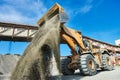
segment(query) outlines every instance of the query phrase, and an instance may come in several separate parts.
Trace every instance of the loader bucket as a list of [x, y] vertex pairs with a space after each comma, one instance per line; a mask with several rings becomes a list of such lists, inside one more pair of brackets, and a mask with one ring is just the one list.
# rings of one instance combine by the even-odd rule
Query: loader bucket
[[66, 23], [68, 20], [69, 19], [67, 15], [64, 11], [64, 10], [60, 5], [56, 3], [52, 8], [50, 8], [46, 14], [39, 19], [41, 20], [38, 20], [37, 25], [38, 23], [39, 27], [43, 25], [44, 23], [45, 25], [45, 22], [49, 20], [54, 17], [54, 16], [59, 15], [60, 23]]

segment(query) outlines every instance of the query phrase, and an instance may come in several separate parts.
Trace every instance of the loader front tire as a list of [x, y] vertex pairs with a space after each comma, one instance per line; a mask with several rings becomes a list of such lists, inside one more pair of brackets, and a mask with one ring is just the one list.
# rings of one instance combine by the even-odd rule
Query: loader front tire
[[92, 55], [88, 54], [83, 54], [85, 55], [81, 55], [78, 62], [78, 66], [81, 73], [81, 74], [86, 75], [87, 75], [91, 76], [96, 74], [97, 72], [97, 66]]
[[61, 62], [61, 66], [63, 75], [73, 75], [75, 71], [76, 70], [70, 69], [69, 70], [68, 65], [71, 61], [71, 59], [69, 58], [65, 59], [64, 58]]

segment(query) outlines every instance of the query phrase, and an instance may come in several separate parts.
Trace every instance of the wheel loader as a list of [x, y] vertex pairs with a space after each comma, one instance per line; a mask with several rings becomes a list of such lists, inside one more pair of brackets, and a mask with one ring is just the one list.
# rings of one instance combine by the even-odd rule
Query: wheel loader
[[108, 70], [112, 70], [114, 66], [113, 66], [112, 62], [112, 58], [110, 57], [112, 57], [110, 53], [111, 52], [106, 49], [103, 49], [97, 46], [94, 46], [89, 40], [85, 39], [83, 39], [82, 33], [79, 31], [66, 27], [65, 24], [68, 20], [68, 17], [64, 11], [64, 10], [60, 5], [56, 3], [38, 22], [38, 24], [41, 28], [41, 26], [48, 22], [46, 21], [49, 20], [54, 17], [54, 16], [59, 15], [59, 19], [61, 24], [60, 27], [60, 43], [63, 44], [67, 44], [69, 47], [71, 51], [72, 52], [67, 52], [72, 54], [66, 57], [68, 58], [62, 60], [61, 63], [61, 68], [63, 75], [70, 75], [74, 74], [75, 70], [79, 69], [81, 74], [85, 75], [89, 75], [91, 76], [96, 74], [97, 73], [97, 69]]

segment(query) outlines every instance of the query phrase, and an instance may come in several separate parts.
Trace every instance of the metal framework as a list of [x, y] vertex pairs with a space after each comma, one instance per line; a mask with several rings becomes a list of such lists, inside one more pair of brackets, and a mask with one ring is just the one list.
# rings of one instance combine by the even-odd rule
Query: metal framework
[[[21, 42], [27, 42], [31, 41], [31, 40], [34, 36], [38, 29], [38, 26], [25, 25], [21, 24], [16, 24], [10, 23], [0, 22], [0, 40], [7, 41], [21, 41], [19, 42], [23, 41]], [[94, 46], [97, 46], [101, 48], [105, 48], [113, 52], [119, 52], [120, 54], [120, 46], [112, 45], [101, 41], [90, 38], [86, 36], [83, 36], [84, 39], [88, 39]]]
[[104, 49], [107, 49], [113, 52], [120, 52], [120, 46], [118, 46], [110, 44], [97, 40], [87, 37], [88, 36], [83, 36], [83, 38], [88, 40], [95, 46], [97, 46]]
[[34, 35], [38, 29], [38, 27], [37, 26], [25, 25], [18, 24], [8, 23], [0, 22], [0, 40], [7, 41], [30, 41], [31, 39]]

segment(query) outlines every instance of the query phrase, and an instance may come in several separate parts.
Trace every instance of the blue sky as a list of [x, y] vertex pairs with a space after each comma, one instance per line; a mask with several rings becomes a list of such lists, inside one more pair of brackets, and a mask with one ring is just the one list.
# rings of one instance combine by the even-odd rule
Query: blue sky
[[[70, 19], [69, 20], [66, 24], [68, 26], [74, 29], [81, 31], [83, 35], [85, 35], [98, 40], [106, 42], [111, 44], [115, 44], [114, 42], [115, 40], [120, 38], [120, 0], [63, 0], [65, 1], [61, 0], [0, 0], [0, 21], [5, 22], [9, 22], [23, 24], [37, 25], [36, 23], [41, 16], [55, 3], [57, 2], [58, 3], [64, 8]], [[24, 50], [29, 43], [25, 42], [26, 43], [14, 42], [5, 42], [1, 41], [0, 44], [0, 53], [9, 53], [9, 52], [13, 54], [14, 53], [23, 53]], [[66, 55], [68, 52], [68, 46], [67, 48], [63, 48], [64, 45], [62, 45], [61, 51], [62, 55]]]

